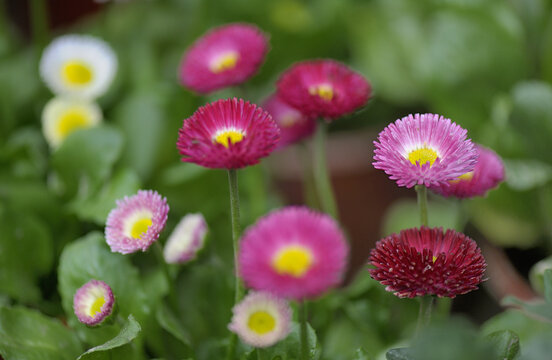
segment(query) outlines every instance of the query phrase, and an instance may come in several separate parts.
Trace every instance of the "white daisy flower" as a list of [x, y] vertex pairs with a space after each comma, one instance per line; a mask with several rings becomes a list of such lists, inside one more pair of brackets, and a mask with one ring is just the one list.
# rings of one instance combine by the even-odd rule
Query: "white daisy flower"
[[44, 136], [51, 147], [55, 148], [59, 147], [65, 138], [71, 133], [79, 129], [94, 127], [101, 123], [102, 119], [102, 112], [100, 108], [97, 104], [84, 100], [69, 98], [56, 97], [49, 101], [44, 108], [42, 115], [42, 124]]
[[56, 94], [68, 95], [73, 97], [88, 98], [95, 98], [105, 93], [112, 82], [117, 69], [117, 58], [110, 46], [102, 40], [88, 35], [65, 35], [54, 40], [44, 51], [40, 63], [40, 73], [47, 86]]
[[292, 311], [287, 301], [277, 297], [267, 292], [258, 292], [252, 291], [238, 304], [232, 309], [233, 315], [231, 322], [228, 326], [230, 330], [238, 335], [243, 342], [255, 347], [267, 347], [271, 346], [287, 337], [291, 329], [291, 323]]
[[207, 232], [207, 225], [203, 215], [198, 213], [199, 214], [189, 214], [183, 217], [169, 237], [164, 248], [164, 258], [167, 263], [184, 263], [195, 259], [197, 252], [203, 248], [206, 234]]

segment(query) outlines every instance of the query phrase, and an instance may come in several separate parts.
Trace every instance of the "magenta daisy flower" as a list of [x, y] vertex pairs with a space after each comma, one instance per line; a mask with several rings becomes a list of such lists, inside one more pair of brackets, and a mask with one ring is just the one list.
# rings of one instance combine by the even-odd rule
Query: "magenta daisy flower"
[[330, 216], [316, 212], [304, 207], [287, 207], [272, 213], [262, 218], [254, 225], [247, 229], [241, 241], [238, 257], [239, 272], [246, 285], [257, 290], [268, 291], [282, 297], [299, 300], [315, 297], [332, 287], [340, 283], [345, 269], [348, 250], [348, 246], [344, 236], [338, 225]]
[[450, 229], [443, 233], [443, 228], [434, 228], [420, 227], [401, 231], [399, 235], [394, 234], [379, 241], [371, 252], [370, 262], [376, 268], [369, 270], [372, 278], [387, 286], [386, 291], [391, 291], [399, 297], [407, 297], [412, 298], [417, 296], [434, 295], [453, 298], [457, 295], [464, 294], [476, 289], [483, 278], [486, 267], [486, 263], [476, 242], [463, 234]]
[[188, 262], [194, 259], [199, 251], [203, 248], [206, 234], [207, 234], [207, 224], [202, 214], [189, 214], [183, 217], [169, 237], [164, 248], [164, 258], [167, 263], [180, 264]]
[[73, 306], [74, 312], [80, 322], [90, 326], [100, 325], [112, 312], [115, 301], [111, 288], [104, 282], [97, 280], [90, 280], [76, 291], [73, 301]]
[[280, 129], [280, 134], [281, 138], [278, 144], [278, 148], [282, 148], [286, 146], [300, 141], [310, 136], [314, 133], [317, 124], [314, 118], [306, 116], [280, 99], [277, 95], [272, 95], [263, 105], [263, 109], [269, 113]]
[[291, 326], [292, 311], [287, 301], [277, 297], [267, 292], [250, 292], [243, 300], [232, 309], [233, 315], [231, 322], [228, 327], [231, 331], [237, 334], [244, 343], [252, 346], [261, 348], [271, 346], [287, 337], [291, 330]]
[[499, 156], [491, 150], [478, 145], [475, 146], [479, 156], [474, 170], [461, 175], [457, 178], [448, 182], [448, 184], [441, 184], [431, 187], [431, 190], [446, 197], [452, 196], [460, 198], [464, 198], [485, 195], [490, 190], [494, 188], [504, 180], [504, 166]]
[[312, 117], [319, 117], [329, 120], [338, 118], [357, 109], [365, 104], [371, 92], [371, 86], [362, 75], [353, 71], [345, 65], [333, 60], [313, 60], [295, 64], [282, 75], [277, 83], [278, 93], [283, 100], [306, 115]]
[[259, 28], [250, 24], [230, 24], [213, 29], [196, 41], [188, 50], [184, 56], [180, 66], [180, 78], [182, 85], [199, 93], [208, 93], [218, 89], [243, 83], [257, 71], [263, 62], [268, 49], [268, 38]]
[[106, 224], [105, 233], [106, 240], [112, 251], [124, 254], [132, 253], [140, 250], [145, 251], [158, 239], [160, 233], [164, 229], [168, 214], [169, 208], [166, 198], [162, 198], [157, 192], [150, 190], [140, 190], [136, 195], [116, 201], [117, 206], [109, 213]]
[[374, 167], [383, 170], [400, 186], [411, 187], [418, 184], [422, 184], [428, 187], [446, 183], [474, 169], [477, 158], [477, 152], [472, 141], [466, 138], [466, 130], [442, 116], [431, 114], [418, 114], [407, 116], [388, 125], [379, 135], [375, 145]]
[[235, 169], [259, 163], [260, 158], [268, 156], [274, 150], [279, 139], [279, 128], [268, 113], [255, 105], [240, 99], [233, 99], [219, 100], [201, 107], [189, 118], [184, 120], [183, 126], [180, 130], [177, 145], [181, 155], [183, 155], [182, 161], [195, 163], [202, 166], [210, 168]]

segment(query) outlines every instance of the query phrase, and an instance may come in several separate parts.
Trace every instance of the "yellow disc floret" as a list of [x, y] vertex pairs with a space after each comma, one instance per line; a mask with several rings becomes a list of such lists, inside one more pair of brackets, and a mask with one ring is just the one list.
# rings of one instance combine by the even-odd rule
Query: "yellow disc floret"
[[418, 163], [420, 167], [429, 161], [431, 167], [433, 165], [438, 156], [437, 152], [427, 147], [423, 147], [412, 151], [408, 154], [408, 159], [412, 164], [416, 165]]
[[69, 110], [64, 113], [59, 120], [57, 127], [58, 133], [60, 138], [63, 139], [76, 130], [80, 128], [87, 128], [90, 124], [90, 119], [84, 111], [77, 109]]
[[236, 65], [239, 59], [239, 54], [233, 51], [224, 54], [216, 58], [210, 63], [209, 68], [212, 72], [216, 74], [229, 70], [233, 69]]
[[81, 61], [75, 60], [66, 62], [62, 69], [62, 73], [63, 77], [68, 84], [77, 86], [82, 85], [86, 85], [91, 81], [93, 77], [93, 73], [91, 68], [85, 63]]
[[302, 277], [311, 268], [313, 261], [313, 256], [311, 250], [301, 245], [292, 245], [284, 248], [277, 252], [276, 256], [273, 258], [272, 265], [276, 272], [282, 275], [289, 275], [298, 278]]
[[141, 218], [134, 222], [132, 226], [131, 231], [131, 236], [134, 238], [139, 239], [142, 235], [142, 234], [147, 232], [148, 228], [152, 225], [152, 222], [151, 218]]
[[474, 174], [472, 170], [471, 172], [468, 172], [461, 175], [457, 178], [448, 182], [452, 183], [457, 183], [461, 181], [470, 181], [473, 177]]
[[228, 148], [230, 143], [235, 144], [243, 140], [244, 136], [245, 135], [241, 132], [236, 130], [229, 130], [218, 133], [215, 137], [214, 141]]
[[98, 296], [92, 304], [89, 310], [89, 316], [93, 317], [94, 316], [98, 313], [100, 313], [102, 307], [106, 302], [105, 298], [102, 296]]
[[328, 84], [319, 84], [321, 85], [311, 86], [309, 89], [309, 94], [312, 95], [316, 95], [326, 101], [330, 101], [333, 99], [334, 93], [332, 86]]
[[276, 325], [276, 321], [274, 317], [269, 313], [265, 311], [261, 310], [255, 312], [250, 315], [248, 321], [247, 325], [249, 329], [256, 333], [260, 335], [273, 331]]

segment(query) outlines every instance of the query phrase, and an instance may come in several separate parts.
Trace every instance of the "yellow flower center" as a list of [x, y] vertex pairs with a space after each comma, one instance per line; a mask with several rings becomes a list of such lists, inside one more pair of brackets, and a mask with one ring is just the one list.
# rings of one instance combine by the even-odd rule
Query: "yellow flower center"
[[240, 55], [236, 52], [232, 51], [227, 53], [226, 53], [217, 57], [210, 63], [209, 68], [212, 72], [216, 74], [229, 70], [233, 69], [236, 65]]
[[433, 165], [438, 156], [437, 152], [432, 149], [425, 147], [411, 151], [408, 155], [408, 159], [412, 164], [416, 165], [418, 162], [420, 167], [429, 161], [431, 167]]
[[63, 139], [76, 130], [82, 128], [88, 127], [89, 123], [89, 119], [87, 115], [82, 111], [74, 109], [76, 110], [70, 110], [63, 114], [60, 119], [57, 126], [58, 133], [59, 133], [61, 138]]
[[76, 60], [66, 62], [62, 69], [62, 73], [65, 80], [68, 84], [77, 86], [81, 85], [85, 85], [91, 81], [93, 77], [93, 73], [91, 68], [86, 63]]
[[432, 261], [434, 264], [437, 259], [437, 257], [435, 256], [432, 257]]
[[285, 275], [289, 275], [298, 278], [302, 277], [310, 269], [313, 262], [313, 256], [311, 250], [300, 245], [292, 245], [284, 248], [277, 252], [276, 256], [273, 258], [272, 265], [274, 269], [278, 274]]
[[150, 218], [144, 217], [146, 218], [141, 218], [134, 222], [131, 229], [131, 237], [134, 238], [139, 239], [143, 234], [147, 232], [148, 228], [152, 225], [152, 221], [151, 218]]
[[453, 183], [457, 183], [461, 181], [470, 181], [473, 177], [474, 174], [473, 171], [472, 171], [461, 175], [457, 178], [448, 182]]
[[330, 101], [333, 99], [334, 93], [332, 86], [327, 84], [320, 84], [322, 85], [311, 86], [309, 89], [309, 94], [314, 96], [315, 95], [319, 96], [321, 98], [326, 101]]
[[241, 132], [237, 130], [229, 130], [218, 133], [215, 137], [214, 141], [228, 148], [230, 143], [234, 144], [239, 142], [243, 140], [244, 136], [245, 135]]
[[101, 297], [96, 298], [94, 302], [91, 306], [89, 310], [89, 316], [95, 316], [96, 314], [101, 312], [101, 309], [102, 307], [106, 302], [105, 298], [103, 296], [99, 296]]
[[249, 329], [253, 331], [258, 334], [262, 335], [274, 330], [276, 323], [275, 319], [272, 315], [265, 311], [261, 310], [255, 312], [249, 316], [248, 325]]

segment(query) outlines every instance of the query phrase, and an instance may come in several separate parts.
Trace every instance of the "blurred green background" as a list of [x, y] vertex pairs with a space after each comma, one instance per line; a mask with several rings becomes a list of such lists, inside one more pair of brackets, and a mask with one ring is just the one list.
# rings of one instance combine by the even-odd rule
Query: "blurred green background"
[[[434, 112], [444, 115], [467, 129], [471, 139], [495, 150], [505, 161], [508, 180], [485, 198], [462, 202], [431, 198], [435, 224], [462, 229], [506, 251], [524, 277], [533, 263], [552, 253], [552, 0], [320, 0], [316, 1], [186, 0], [130, 1], [98, 5], [90, 1], [46, 1], [48, 23], [41, 23], [36, 1], [2, 1], [0, 13], [0, 304], [22, 304], [63, 320], [70, 311], [71, 279], [76, 270], [59, 262], [62, 251], [81, 256], [93, 250], [102, 253], [101, 235], [105, 218], [117, 198], [151, 187], [168, 198], [171, 209], [168, 230], [187, 212], [203, 212], [211, 228], [209, 246], [197, 262], [178, 273], [183, 324], [199, 359], [208, 359], [224, 337], [232, 303], [231, 250], [226, 174], [181, 163], [175, 145], [181, 121], [209, 100], [238, 95], [258, 103], [272, 93], [279, 74], [297, 60], [333, 57], [364, 74], [373, 86], [373, 96], [366, 110], [332, 125], [332, 133], [364, 133], [368, 144], [387, 123], [413, 112]], [[39, 79], [37, 63], [43, 46], [56, 35], [77, 32], [103, 37], [114, 48], [119, 60], [119, 72], [109, 92], [99, 100], [105, 119], [103, 127], [73, 133], [55, 153], [50, 152], [41, 132], [40, 119], [43, 106], [52, 96]], [[351, 359], [356, 348], [363, 346], [373, 357], [411, 332], [417, 304], [389, 296], [362, 271], [349, 289], [319, 302], [323, 315], [311, 320], [322, 340], [324, 359]], [[251, 22], [269, 34], [271, 50], [259, 73], [240, 89], [228, 89], [201, 98], [178, 85], [177, 67], [185, 49], [209, 28], [231, 22]], [[245, 226], [275, 206], [294, 201], [274, 191], [273, 171], [261, 166], [243, 170], [240, 181]], [[151, 306], [166, 292], [166, 285], [160, 284], [147, 253], [124, 259], [125, 267], [135, 266], [140, 272], [128, 271]], [[418, 223], [409, 198], [391, 206], [376, 237]], [[146, 341], [149, 353], [170, 358], [173, 354], [154, 340], [163, 334], [152, 330]], [[516, 313], [487, 325], [496, 330], [505, 326], [532, 327]], [[360, 216], [379, 216], [386, 209], [376, 203]], [[133, 312], [138, 320], [151, 322], [150, 308]], [[481, 323], [497, 311], [496, 304], [489, 312], [476, 314]], [[94, 343], [94, 336], [80, 333], [86, 343]], [[98, 337], [108, 340], [110, 332]]]

